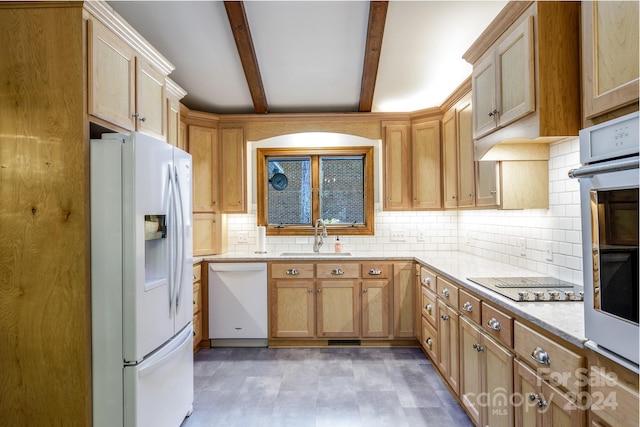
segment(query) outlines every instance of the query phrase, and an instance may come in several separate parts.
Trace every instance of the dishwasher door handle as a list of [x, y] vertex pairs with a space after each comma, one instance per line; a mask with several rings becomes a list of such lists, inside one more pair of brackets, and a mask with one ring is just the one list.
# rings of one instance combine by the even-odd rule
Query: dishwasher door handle
[[216, 272], [240, 272], [263, 271], [267, 270], [266, 263], [245, 263], [231, 264], [227, 263], [223, 264], [209, 263], [210, 270]]

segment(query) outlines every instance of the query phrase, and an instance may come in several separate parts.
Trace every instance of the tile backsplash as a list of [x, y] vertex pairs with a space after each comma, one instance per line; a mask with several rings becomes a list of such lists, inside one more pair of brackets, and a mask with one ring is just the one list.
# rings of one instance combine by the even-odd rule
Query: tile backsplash
[[[570, 169], [579, 166], [579, 140], [575, 138], [551, 144], [549, 166], [549, 209], [503, 210], [490, 209], [482, 210], [422, 211], [392, 212], [382, 211], [378, 203], [375, 208], [375, 236], [340, 236], [344, 252], [394, 251], [459, 250], [532, 270], [541, 274], [550, 275], [582, 285], [581, 227], [578, 182], [568, 178], [567, 173]], [[253, 204], [250, 214], [228, 215], [229, 236], [228, 251], [253, 251], [256, 247], [256, 210]], [[313, 237], [267, 237], [267, 251], [277, 253], [283, 252], [312, 251]], [[332, 251], [335, 239], [330, 235], [321, 251]]]

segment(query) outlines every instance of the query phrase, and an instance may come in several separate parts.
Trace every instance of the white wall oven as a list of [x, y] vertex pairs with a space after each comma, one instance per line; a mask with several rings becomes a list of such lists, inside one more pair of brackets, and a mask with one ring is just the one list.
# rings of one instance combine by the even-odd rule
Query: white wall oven
[[639, 359], [639, 265], [638, 258], [639, 214], [638, 210], [639, 176], [639, 131], [638, 112], [580, 131], [580, 156], [583, 166], [569, 172], [570, 177], [580, 180], [582, 226], [585, 321], [585, 333], [588, 341], [585, 345], [629, 367], [637, 372]]

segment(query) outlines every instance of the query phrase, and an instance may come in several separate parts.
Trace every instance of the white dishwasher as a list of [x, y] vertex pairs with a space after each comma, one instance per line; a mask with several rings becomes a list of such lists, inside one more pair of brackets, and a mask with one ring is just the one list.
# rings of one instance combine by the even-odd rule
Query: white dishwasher
[[248, 263], [241, 262], [237, 263], [209, 263], [208, 283], [209, 287], [209, 337], [212, 347], [242, 346], [247, 347], [264, 347], [268, 345], [267, 269], [267, 264], [256, 262]]

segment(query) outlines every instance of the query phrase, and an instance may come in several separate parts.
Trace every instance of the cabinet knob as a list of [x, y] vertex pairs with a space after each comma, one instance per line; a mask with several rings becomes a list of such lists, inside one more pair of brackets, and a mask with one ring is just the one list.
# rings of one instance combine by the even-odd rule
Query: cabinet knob
[[425, 341], [425, 342], [429, 347], [430, 349], [432, 346], [433, 342], [432, 338], [427, 338]]
[[321, 293], [322, 289], [321, 288], [316, 291], [319, 293]]
[[497, 190], [490, 190], [490, 194], [493, 195], [497, 194]]
[[473, 193], [469, 193], [468, 196], [470, 198], [471, 198], [475, 195]]
[[454, 195], [453, 194], [452, 199], [456, 199], [456, 196]]
[[371, 270], [370, 268], [369, 274], [372, 275], [381, 275], [381, 270], [379, 269], [372, 268]]
[[308, 293], [312, 293], [314, 291], [311, 289], [312, 288], [308, 289]]
[[427, 285], [430, 285], [431, 281], [430, 283], [430, 278], [427, 277], [423, 279], [422, 282]]
[[299, 275], [299, 271], [297, 269], [293, 268], [292, 268], [286, 271], [287, 276], [288, 275]]
[[445, 314], [443, 314], [440, 316], [442, 320], [446, 320], [445, 321], [449, 319], [449, 316]]
[[498, 320], [494, 318], [492, 318], [487, 322], [487, 326], [491, 329], [496, 331], [500, 331], [501, 330], [501, 326]]
[[344, 271], [342, 269], [338, 268], [334, 269], [331, 272], [332, 275], [343, 275], [344, 273]]
[[450, 296], [450, 292], [447, 288], [443, 289], [442, 294], [446, 297], [448, 298]]
[[367, 293], [367, 289], [365, 289], [367, 288], [363, 289], [363, 293]]
[[473, 311], [473, 307], [471, 303], [467, 301], [467, 302], [464, 303], [462, 307], [463, 309], [464, 310], [470, 313]]
[[427, 304], [425, 307], [426, 311], [427, 310], [430, 314], [432, 310], [432, 304]]

